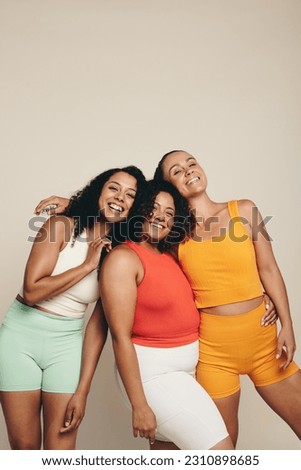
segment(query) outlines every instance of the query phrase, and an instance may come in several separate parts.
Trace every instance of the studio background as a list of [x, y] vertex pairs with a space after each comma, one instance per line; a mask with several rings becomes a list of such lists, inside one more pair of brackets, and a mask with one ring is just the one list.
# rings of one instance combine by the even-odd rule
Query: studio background
[[[301, 365], [301, 326], [300, 303], [301, 255], [300, 191], [301, 111], [301, 2], [297, 0], [29, 0], [0, 0], [1, 127], [1, 224], [0, 321], [20, 288], [25, 264], [31, 247], [28, 237], [35, 235], [30, 226], [33, 210], [39, 200], [52, 194], [68, 196], [97, 174], [111, 167], [135, 164], [143, 169], [147, 177], [152, 177], [157, 162], [165, 152], [174, 149], [185, 149], [197, 157], [207, 173], [209, 180], [208, 194], [215, 200], [246, 198], [254, 200], [264, 216], [273, 216], [267, 227], [272, 238], [274, 251], [287, 285], [298, 348], [294, 359]], [[113, 355], [109, 338], [95, 375], [85, 417], [79, 431], [78, 449], [148, 449], [148, 441], [131, 437], [131, 418], [117, 390], [113, 372]], [[239, 449], [301, 449], [298, 439], [258, 396], [248, 378], [242, 378]], [[0, 411], [0, 449], [9, 449], [3, 417]]]

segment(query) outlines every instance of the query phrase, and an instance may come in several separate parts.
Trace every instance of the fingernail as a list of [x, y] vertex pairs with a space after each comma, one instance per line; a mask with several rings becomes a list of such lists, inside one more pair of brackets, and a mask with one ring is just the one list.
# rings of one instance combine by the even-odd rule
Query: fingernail
[[66, 421], [65, 423], [65, 427], [68, 427], [70, 424], [70, 422]]
[[280, 354], [277, 353], [276, 355], [276, 359], [279, 359], [280, 358]]
[[268, 310], [270, 306], [269, 304], [266, 304], [265, 308], [267, 309], [265, 310]]

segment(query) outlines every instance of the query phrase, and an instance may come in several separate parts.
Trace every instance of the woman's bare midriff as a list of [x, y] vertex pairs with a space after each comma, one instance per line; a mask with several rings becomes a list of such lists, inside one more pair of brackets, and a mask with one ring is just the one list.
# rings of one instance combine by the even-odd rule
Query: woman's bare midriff
[[199, 309], [200, 312], [217, 315], [237, 315], [241, 314], [246, 313], [260, 306], [263, 300], [263, 296], [261, 296], [248, 300], [224, 305], [208, 307]]
[[[56, 313], [46, 309], [37, 305], [32, 305], [31, 307], [44, 312], [47, 313], [60, 317], [63, 316]], [[25, 305], [28, 305], [20, 294], [17, 294], [16, 299], [20, 302]]]

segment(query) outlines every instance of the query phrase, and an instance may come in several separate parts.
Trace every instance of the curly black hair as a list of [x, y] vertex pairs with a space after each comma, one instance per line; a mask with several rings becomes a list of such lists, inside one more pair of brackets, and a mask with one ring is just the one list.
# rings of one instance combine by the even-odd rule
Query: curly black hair
[[151, 217], [154, 209], [155, 199], [160, 192], [165, 192], [170, 194], [174, 200], [175, 210], [174, 222], [168, 235], [158, 243], [158, 249], [162, 252], [167, 252], [191, 235], [196, 223], [194, 214], [190, 210], [186, 200], [171, 183], [161, 180], [153, 180], [147, 182], [145, 186], [144, 191], [139, 194], [130, 212], [127, 223], [128, 227], [128, 239], [137, 242], [141, 241], [143, 234], [143, 223]]
[[[100, 212], [98, 204], [100, 195], [105, 184], [111, 176], [118, 172], [123, 172], [127, 173], [135, 178], [137, 182], [137, 194], [141, 191], [144, 186], [146, 180], [141, 170], [134, 166], [126, 166], [128, 167], [110, 169], [100, 174], [94, 178], [82, 189], [74, 193], [70, 199], [69, 205], [62, 214], [69, 217], [73, 217], [75, 221], [73, 236], [73, 240], [79, 237], [86, 228], [92, 228], [97, 221], [103, 220], [103, 217]], [[113, 225], [118, 225], [121, 223], [117, 223]], [[114, 231], [118, 233], [118, 229]]]

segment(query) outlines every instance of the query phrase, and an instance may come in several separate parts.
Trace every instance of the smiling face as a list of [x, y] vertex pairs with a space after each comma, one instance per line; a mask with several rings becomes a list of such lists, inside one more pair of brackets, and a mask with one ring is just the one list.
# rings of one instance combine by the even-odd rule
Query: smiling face
[[118, 222], [126, 218], [133, 203], [136, 195], [137, 187], [137, 182], [135, 178], [127, 173], [122, 171], [119, 171], [112, 175], [104, 185], [98, 201], [98, 206], [103, 217], [109, 222]]
[[162, 166], [163, 176], [165, 180], [170, 182], [177, 188], [181, 195], [187, 199], [191, 198], [205, 191], [207, 186], [207, 179], [203, 170], [195, 158], [191, 155], [183, 151], [177, 151], [167, 156], [163, 162]]
[[173, 197], [169, 193], [161, 191], [163, 192], [159, 192], [155, 199], [154, 206], [150, 219], [145, 221], [143, 225], [143, 232], [146, 239], [151, 242], [154, 243], [158, 242], [165, 238], [169, 233], [173, 224], [175, 213], [175, 207]]

